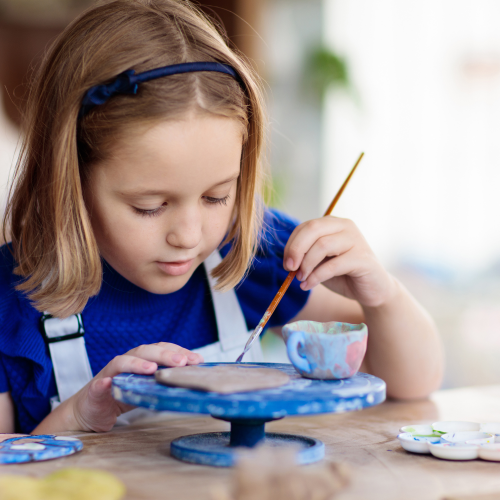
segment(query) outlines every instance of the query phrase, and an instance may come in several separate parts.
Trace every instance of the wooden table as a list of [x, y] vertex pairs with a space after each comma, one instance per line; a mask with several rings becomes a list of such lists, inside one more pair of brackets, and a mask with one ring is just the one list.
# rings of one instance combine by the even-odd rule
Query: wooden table
[[[456, 462], [443, 461], [430, 456], [409, 454], [401, 448], [396, 438], [399, 428], [403, 425], [444, 420], [500, 421], [500, 386], [488, 386], [435, 392], [430, 400], [411, 402], [387, 402], [379, 406], [357, 412], [335, 415], [323, 415], [304, 418], [289, 418], [266, 425], [268, 431], [302, 434], [321, 439], [326, 445], [326, 460], [344, 462], [351, 470], [351, 485], [336, 498], [340, 500], [363, 499], [412, 499], [425, 500], [467, 496], [476, 499], [487, 493], [499, 493], [496, 497], [488, 496], [483, 498], [500, 498], [500, 463], [482, 461]], [[211, 489], [221, 484], [228, 484], [232, 473], [231, 469], [220, 469], [183, 463], [171, 458], [168, 451], [170, 440], [183, 435], [204, 432], [227, 430], [228, 424], [211, 418], [170, 414], [169, 418], [118, 428], [106, 434], [78, 434], [84, 443], [84, 451], [70, 457], [41, 463], [3, 466], [0, 472], [43, 476], [60, 468], [72, 466], [105, 469], [119, 476], [127, 486], [127, 499], [209, 500]]]

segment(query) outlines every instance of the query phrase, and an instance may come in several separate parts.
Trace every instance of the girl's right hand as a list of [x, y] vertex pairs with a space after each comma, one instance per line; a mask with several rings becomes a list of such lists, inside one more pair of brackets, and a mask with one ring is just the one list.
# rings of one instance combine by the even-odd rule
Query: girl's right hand
[[129, 351], [123, 355], [117, 356], [107, 365], [84, 387], [76, 394], [60, 405], [60, 407], [68, 405], [66, 409], [71, 414], [70, 418], [77, 428], [72, 430], [103, 432], [110, 430], [116, 422], [117, 417], [133, 407], [117, 401], [112, 396], [111, 388], [112, 382], [112, 377], [121, 373], [131, 373], [145, 375], [151, 375], [161, 366], [173, 367], [198, 364], [203, 362], [202, 356], [174, 344], [161, 342], [156, 344], [142, 345]]

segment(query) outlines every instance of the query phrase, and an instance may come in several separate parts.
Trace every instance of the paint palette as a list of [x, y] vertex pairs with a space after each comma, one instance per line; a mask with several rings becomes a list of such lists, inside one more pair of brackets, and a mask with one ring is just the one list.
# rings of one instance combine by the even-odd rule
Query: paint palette
[[[117, 401], [158, 411], [171, 411], [209, 414], [215, 418], [230, 422], [231, 431], [184, 436], [173, 441], [170, 448], [172, 456], [187, 462], [224, 467], [234, 465], [238, 446], [250, 448], [262, 443], [280, 447], [291, 446], [297, 450], [296, 461], [301, 464], [312, 463], [322, 459], [324, 455], [324, 444], [320, 441], [309, 437], [265, 432], [265, 423], [288, 416], [354, 411], [379, 404], [385, 400], [386, 388], [385, 382], [371, 375], [360, 373], [346, 380], [314, 380], [301, 377], [291, 364], [251, 363], [252, 366], [277, 369], [289, 376], [290, 381], [283, 386], [249, 392], [224, 394], [177, 387], [170, 387], [158, 384], [153, 376], [121, 374], [113, 378], [113, 396]], [[221, 365], [234, 365], [234, 363], [207, 363], [199, 366], [215, 367]]]
[[50, 435], [33, 435], [11, 434], [0, 434], [0, 464], [35, 462], [59, 458], [73, 454], [83, 449], [83, 443], [76, 438]]
[[401, 427], [398, 437], [401, 445], [407, 452], [423, 454], [431, 454], [438, 458], [449, 460], [471, 460], [479, 458], [494, 461], [500, 461], [500, 423], [486, 423], [482, 424], [471, 422], [449, 421], [445, 422], [437, 422], [431, 425], [413, 425]]

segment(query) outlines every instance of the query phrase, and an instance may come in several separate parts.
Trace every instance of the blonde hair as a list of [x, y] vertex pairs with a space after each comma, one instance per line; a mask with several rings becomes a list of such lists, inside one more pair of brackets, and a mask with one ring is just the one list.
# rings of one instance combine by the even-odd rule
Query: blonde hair
[[[26, 133], [4, 219], [4, 228], [9, 227], [17, 266], [15, 273], [25, 278], [16, 288], [27, 293], [37, 309], [62, 318], [81, 311], [90, 297], [99, 292], [102, 280], [101, 260], [83, 197], [83, 187], [93, 162], [105, 159], [109, 147], [126, 127], [143, 122], [173, 119], [193, 110], [238, 119], [244, 128], [243, 149], [233, 219], [224, 243], [232, 242], [231, 250], [213, 272], [218, 288], [224, 290], [233, 287], [243, 278], [256, 250], [262, 219], [262, 208], [259, 201], [264, 130], [263, 99], [259, 82], [248, 62], [229, 48], [224, 38], [204, 15], [186, 0], [115, 0], [89, 9], [67, 27], [54, 43], [39, 71], [28, 100]], [[119, 95], [92, 109], [83, 119], [78, 120], [82, 97], [89, 88], [107, 82], [128, 69], [134, 69], [136, 73], [167, 65], [195, 61], [214, 61], [231, 65], [241, 77], [242, 85], [230, 76], [218, 73], [200, 72], [176, 75], [140, 84], [137, 96]]]

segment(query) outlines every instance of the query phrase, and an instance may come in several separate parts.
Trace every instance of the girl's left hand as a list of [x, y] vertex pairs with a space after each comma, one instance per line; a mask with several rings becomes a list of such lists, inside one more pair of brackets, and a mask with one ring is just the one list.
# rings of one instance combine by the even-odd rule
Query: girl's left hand
[[379, 262], [359, 230], [351, 220], [327, 216], [306, 222], [295, 228], [288, 241], [284, 253], [284, 267], [289, 271], [298, 270], [296, 277], [300, 281], [302, 290], [309, 290], [321, 283], [333, 291], [348, 298], [357, 300], [363, 306], [376, 307], [386, 303], [396, 292], [396, 283]]

